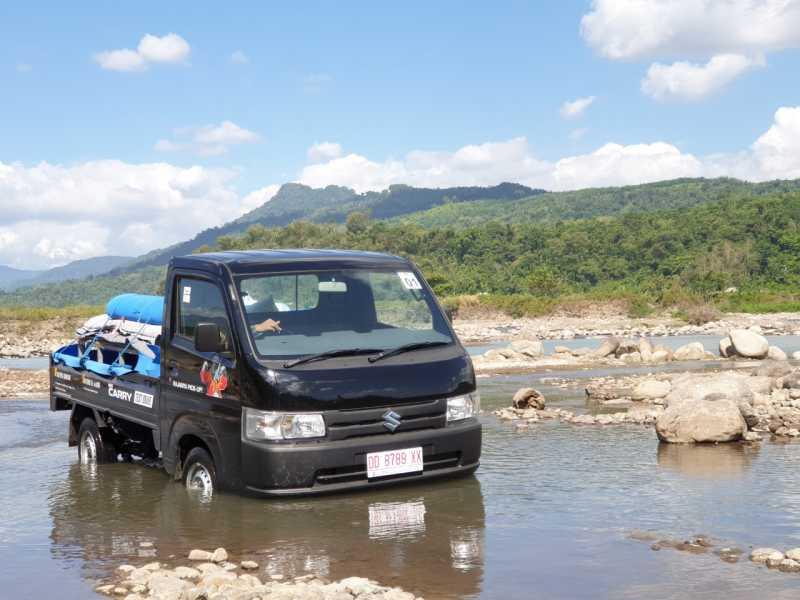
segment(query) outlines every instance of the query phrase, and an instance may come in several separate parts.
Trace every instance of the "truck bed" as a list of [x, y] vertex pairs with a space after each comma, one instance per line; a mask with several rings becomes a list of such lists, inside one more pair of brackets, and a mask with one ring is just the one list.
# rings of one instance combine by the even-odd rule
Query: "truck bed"
[[74, 368], [68, 365], [55, 363], [51, 356], [50, 367], [50, 410], [67, 410], [74, 404], [84, 405], [131, 421], [155, 430], [158, 426], [159, 393], [158, 379], [135, 372], [116, 377], [105, 377], [84, 369]]

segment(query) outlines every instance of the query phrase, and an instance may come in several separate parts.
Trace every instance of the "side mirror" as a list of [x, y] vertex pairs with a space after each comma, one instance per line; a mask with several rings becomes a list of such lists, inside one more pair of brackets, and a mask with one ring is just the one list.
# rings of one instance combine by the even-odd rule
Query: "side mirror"
[[225, 348], [221, 338], [219, 326], [215, 323], [198, 323], [195, 328], [194, 341], [195, 348], [198, 352], [209, 353], [218, 353], [224, 351]]

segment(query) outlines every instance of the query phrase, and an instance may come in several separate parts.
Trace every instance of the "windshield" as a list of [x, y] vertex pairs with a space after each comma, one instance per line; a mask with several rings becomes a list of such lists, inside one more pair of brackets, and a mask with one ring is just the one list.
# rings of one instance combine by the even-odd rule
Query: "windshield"
[[431, 291], [410, 271], [398, 271], [363, 269], [350, 269], [262, 275], [238, 279], [239, 291], [254, 344], [260, 356], [268, 358], [286, 358], [349, 349], [373, 349], [377, 352], [412, 343], [434, 342], [449, 343], [453, 341], [448, 323], [434, 302]]

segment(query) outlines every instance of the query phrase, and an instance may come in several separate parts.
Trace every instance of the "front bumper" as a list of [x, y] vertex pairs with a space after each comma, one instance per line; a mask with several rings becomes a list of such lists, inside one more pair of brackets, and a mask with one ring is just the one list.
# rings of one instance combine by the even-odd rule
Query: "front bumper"
[[[372, 436], [333, 442], [282, 444], [260, 443], [242, 440], [242, 472], [245, 490], [258, 495], [275, 496], [314, 494], [377, 487], [406, 482], [415, 482], [436, 478], [470, 474], [477, 469], [480, 459], [482, 432], [480, 423], [470, 418], [467, 422], [455, 424], [442, 428]], [[366, 453], [407, 448], [417, 446], [423, 447], [423, 471], [370, 480], [366, 477]]]

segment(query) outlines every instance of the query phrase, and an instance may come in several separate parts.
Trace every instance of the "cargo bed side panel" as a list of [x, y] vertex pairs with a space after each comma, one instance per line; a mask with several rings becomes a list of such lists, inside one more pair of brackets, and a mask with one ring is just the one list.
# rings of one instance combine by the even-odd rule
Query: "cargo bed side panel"
[[51, 370], [51, 406], [54, 398], [59, 398], [78, 404], [91, 407], [154, 429], [158, 426], [159, 396], [158, 391], [158, 380], [138, 375], [113, 378], [106, 378], [84, 371], [80, 371], [64, 365], [54, 365]]

